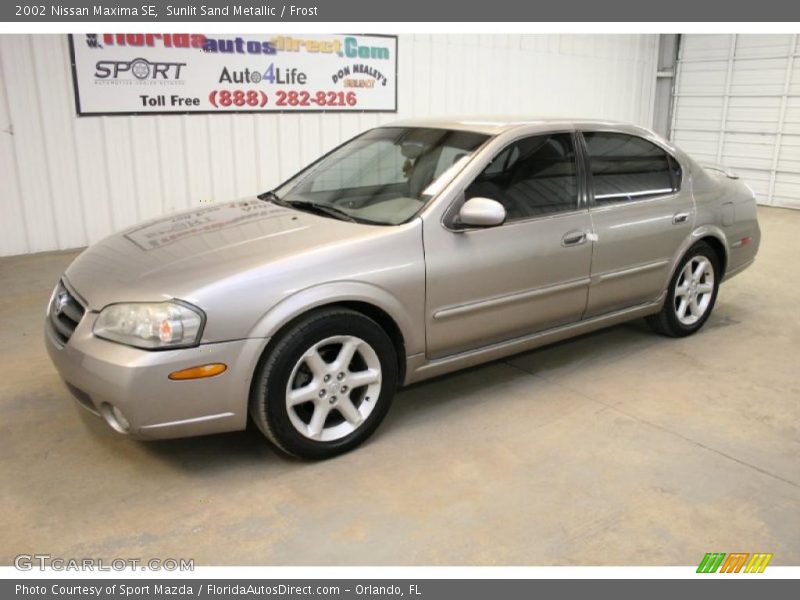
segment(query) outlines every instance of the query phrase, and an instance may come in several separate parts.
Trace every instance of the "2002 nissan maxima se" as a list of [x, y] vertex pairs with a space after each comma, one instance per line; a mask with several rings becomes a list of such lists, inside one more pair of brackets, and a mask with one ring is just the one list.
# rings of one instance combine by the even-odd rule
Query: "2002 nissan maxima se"
[[700, 330], [713, 309], [719, 284], [753, 263], [760, 237], [753, 191], [724, 168], [701, 166], [677, 148], [643, 128], [606, 122], [465, 120], [449, 122], [408, 121], [373, 129], [338, 147], [271, 192], [240, 201], [220, 203], [153, 220], [103, 240], [86, 250], [70, 265], [51, 296], [46, 322], [46, 342], [51, 358], [76, 399], [119, 432], [142, 438], [168, 438], [244, 429], [249, 415], [274, 446], [299, 457], [320, 458], [347, 451], [365, 440], [385, 417], [397, 387], [631, 319], [644, 316], [658, 333], [682, 337]]

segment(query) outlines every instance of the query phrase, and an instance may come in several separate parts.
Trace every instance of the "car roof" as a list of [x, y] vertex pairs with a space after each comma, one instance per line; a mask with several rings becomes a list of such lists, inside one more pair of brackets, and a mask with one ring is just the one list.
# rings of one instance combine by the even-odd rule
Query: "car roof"
[[517, 128], [541, 126], [542, 131], [561, 129], [578, 129], [614, 131], [649, 137], [654, 135], [652, 131], [634, 124], [610, 120], [580, 119], [557, 117], [532, 117], [473, 115], [469, 116], [440, 118], [404, 119], [382, 125], [386, 127], [398, 126], [407, 127], [424, 127], [478, 132], [490, 135], [497, 135]]

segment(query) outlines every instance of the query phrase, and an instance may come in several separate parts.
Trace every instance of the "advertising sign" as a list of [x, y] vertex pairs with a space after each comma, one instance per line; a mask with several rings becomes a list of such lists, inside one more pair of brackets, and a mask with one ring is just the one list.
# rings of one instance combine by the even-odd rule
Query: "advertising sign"
[[77, 34], [69, 36], [76, 106], [79, 115], [242, 112], [397, 112], [397, 36], [334, 34], [329, 35], [187, 34]]

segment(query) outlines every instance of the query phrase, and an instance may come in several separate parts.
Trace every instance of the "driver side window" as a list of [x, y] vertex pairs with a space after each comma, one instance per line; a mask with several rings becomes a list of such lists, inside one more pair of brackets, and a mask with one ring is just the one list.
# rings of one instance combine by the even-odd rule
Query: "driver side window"
[[507, 222], [572, 210], [578, 208], [578, 187], [575, 152], [572, 135], [568, 132], [530, 137], [515, 141], [498, 153], [485, 169], [465, 190], [465, 199], [484, 197], [498, 201], [506, 208]]

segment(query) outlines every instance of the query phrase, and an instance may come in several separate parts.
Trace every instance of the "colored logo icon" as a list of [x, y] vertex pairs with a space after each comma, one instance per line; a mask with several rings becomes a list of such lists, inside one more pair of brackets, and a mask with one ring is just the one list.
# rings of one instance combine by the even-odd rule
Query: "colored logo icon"
[[704, 557], [701, 561], [696, 571], [698, 573], [763, 573], [773, 556], [773, 553], [732, 553], [728, 554], [724, 553], [706, 553]]

